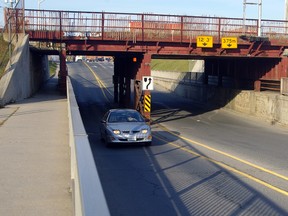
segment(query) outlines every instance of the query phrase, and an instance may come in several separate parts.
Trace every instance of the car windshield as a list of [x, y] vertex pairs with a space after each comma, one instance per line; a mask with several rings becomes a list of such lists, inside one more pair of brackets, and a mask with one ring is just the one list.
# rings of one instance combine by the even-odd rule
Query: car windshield
[[108, 121], [109, 123], [124, 122], [144, 122], [144, 120], [142, 116], [136, 111], [114, 111], [116, 112], [111, 112], [109, 116]]

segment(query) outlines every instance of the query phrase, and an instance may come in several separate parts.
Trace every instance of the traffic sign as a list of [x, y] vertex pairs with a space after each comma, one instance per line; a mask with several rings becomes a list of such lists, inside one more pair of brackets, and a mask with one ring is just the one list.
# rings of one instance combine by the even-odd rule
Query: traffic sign
[[197, 47], [204, 48], [213, 48], [213, 37], [211, 36], [197, 36]]
[[234, 49], [238, 48], [238, 42], [237, 37], [223, 37], [222, 39], [222, 43], [221, 47], [224, 49]]
[[144, 98], [144, 112], [150, 112], [151, 110], [151, 95], [145, 95]]
[[143, 76], [142, 79], [142, 90], [152, 90], [154, 89], [153, 82], [153, 77], [149, 76]]

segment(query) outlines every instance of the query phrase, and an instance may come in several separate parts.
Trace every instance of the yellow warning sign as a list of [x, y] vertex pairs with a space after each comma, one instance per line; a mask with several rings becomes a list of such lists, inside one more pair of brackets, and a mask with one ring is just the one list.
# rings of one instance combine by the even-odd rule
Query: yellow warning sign
[[144, 98], [144, 112], [150, 112], [151, 110], [151, 95], [145, 95]]
[[198, 36], [197, 39], [197, 47], [204, 48], [213, 48], [213, 37], [211, 36]]
[[238, 42], [237, 37], [223, 37], [222, 39], [222, 43], [221, 47], [224, 49], [234, 49], [238, 48]]

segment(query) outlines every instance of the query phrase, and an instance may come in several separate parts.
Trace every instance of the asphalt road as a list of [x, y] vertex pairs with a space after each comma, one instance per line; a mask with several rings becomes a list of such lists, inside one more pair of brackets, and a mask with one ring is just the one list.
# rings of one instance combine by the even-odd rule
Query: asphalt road
[[113, 64], [106, 62], [98, 63], [68, 63], [69, 72], [89, 139], [108, 205], [112, 215], [132, 215], [142, 216], [163, 215], [167, 216], [171, 215], [288, 215], [288, 165], [287, 161], [288, 147], [288, 128], [270, 125], [257, 119], [222, 110], [211, 110], [198, 107], [190, 101], [176, 96], [158, 88], [152, 92], [152, 118], [153, 142], [151, 147], [137, 146], [125, 146], [108, 148], [100, 141], [99, 130], [99, 122], [105, 111], [116, 106], [113, 102], [113, 88], [112, 84]]

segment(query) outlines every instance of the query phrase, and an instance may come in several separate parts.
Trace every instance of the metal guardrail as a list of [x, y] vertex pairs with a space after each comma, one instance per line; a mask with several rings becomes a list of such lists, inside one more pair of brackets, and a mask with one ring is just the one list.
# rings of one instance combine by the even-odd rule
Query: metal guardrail
[[106, 201], [97, 170], [88, 139], [80, 114], [78, 105], [76, 100], [71, 82], [69, 77], [67, 77], [67, 87], [68, 105], [69, 127], [69, 140], [71, 151], [71, 184], [73, 196], [74, 208], [74, 215], [79, 216], [93, 216], [97, 215], [106, 216], [110, 216], [110, 213]]
[[[243, 35], [258, 37], [258, 31], [259, 21], [255, 19], [248, 19], [244, 20], [240, 18], [210, 17], [155, 14], [98, 12], [63, 11], [47, 10], [39, 10], [25, 9], [24, 20], [25, 32], [39, 32], [38, 36], [42, 35], [47, 38], [48, 36], [54, 39], [73, 38], [87, 38], [95, 40], [113, 40], [148, 41], [175, 42], [191, 42], [199, 36], [209, 35], [214, 37], [214, 39], [220, 41], [221, 37], [227, 37], [231, 36], [235, 37]], [[262, 20], [261, 23], [262, 36], [272, 39], [287, 39], [288, 35], [288, 22], [279, 20]]]

